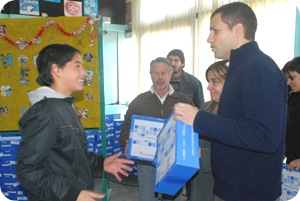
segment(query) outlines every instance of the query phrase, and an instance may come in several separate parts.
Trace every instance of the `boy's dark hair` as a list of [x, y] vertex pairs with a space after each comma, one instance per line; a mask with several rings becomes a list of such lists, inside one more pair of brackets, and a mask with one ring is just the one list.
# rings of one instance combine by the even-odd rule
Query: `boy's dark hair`
[[291, 61], [288, 61], [284, 66], [282, 69], [282, 71], [284, 74], [288, 73], [288, 68]]
[[300, 73], [300, 56], [298, 57], [296, 57], [291, 60], [288, 65], [287, 68], [288, 71], [295, 71], [299, 73]]
[[52, 44], [45, 47], [40, 51], [38, 56], [36, 60], [37, 68], [39, 75], [36, 80], [39, 85], [44, 86], [50, 86], [53, 82], [53, 78], [51, 74], [51, 68], [53, 64], [57, 64], [60, 68], [64, 68], [66, 63], [72, 60], [73, 56], [77, 53], [81, 54], [79, 50], [69, 45], [65, 44]]
[[212, 13], [211, 17], [219, 13], [221, 14], [222, 21], [228, 25], [231, 28], [237, 24], [240, 23], [244, 26], [245, 30], [245, 35], [244, 37], [249, 40], [254, 40], [255, 38], [255, 34], [257, 27], [257, 19], [255, 14], [251, 7], [244, 3], [240, 2], [232, 2], [234, 3], [229, 3], [222, 6], [218, 8]]
[[179, 49], [174, 49], [172, 50], [168, 53], [167, 58], [171, 55], [176, 56], [178, 56], [179, 57], [182, 64], [185, 64], [185, 59], [183, 51]]

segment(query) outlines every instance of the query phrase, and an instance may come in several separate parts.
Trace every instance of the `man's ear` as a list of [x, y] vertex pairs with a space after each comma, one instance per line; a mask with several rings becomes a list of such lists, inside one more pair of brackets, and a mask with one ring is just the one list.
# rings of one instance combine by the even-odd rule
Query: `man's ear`
[[233, 32], [234, 30], [235, 35], [237, 38], [242, 37], [244, 37], [245, 30], [244, 26], [240, 23], [236, 24], [233, 28]]
[[52, 64], [51, 71], [52, 76], [54, 80], [61, 77], [60, 72], [61, 74], [61, 70], [57, 64]]

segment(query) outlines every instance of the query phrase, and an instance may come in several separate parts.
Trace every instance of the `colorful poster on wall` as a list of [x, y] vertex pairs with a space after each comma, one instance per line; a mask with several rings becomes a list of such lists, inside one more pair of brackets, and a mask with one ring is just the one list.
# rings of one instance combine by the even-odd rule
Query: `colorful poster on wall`
[[64, 15], [67, 16], [82, 16], [82, 2], [73, 1], [65, 0], [64, 3]]
[[84, 91], [74, 94], [76, 100], [74, 104], [85, 128], [99, 128], [101, 124], [100, 115], [100, 106], [98, 58], [98, 30], [97, 25], [100, 22], [90, 17], [52, 17], [47, 18], [1, 19], [0, 26], [0, 48], [0, 65], [0, 131], [18, 131], [18, 121], [21, 115], [30, 107], [27, 92], [34, 90], [40, 86], [35, 82], [38, 74], [35, 65], [35, 61], [39, 51], [47, 45], [57, 43], [61, 44], [66, 43], [71, 45], [80, 50], [83, 58], [83, 64], [88, 75], [86, 85]]
[[39, 0], [19, 0], [20, 15], [21, 14], [31, 15], [35, 15], [39, 16]]
[[92, 15], [97, 16], [98, 14], [98, 0], [85, 0], [83, 1], [84, 3], [83, 8], [84, 16], [88, 16]]

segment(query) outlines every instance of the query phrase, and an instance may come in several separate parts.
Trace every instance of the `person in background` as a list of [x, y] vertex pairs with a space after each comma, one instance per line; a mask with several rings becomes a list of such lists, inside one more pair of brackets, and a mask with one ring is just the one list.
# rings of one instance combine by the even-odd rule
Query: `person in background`
[[[132, 115], [139, 115], [165, 119], [169, 117], [173, 111], [173, 107], [175, 103], [182, 102], [193, 105], [192, 100], [184, 94], [180, 92], [174, 91], [173, 87], [170, 85], [170, 81], [173, 71], [172, 65], [168, 59], [163, 57], [159, 57], [150, 62], [150, 74], [152, 82], [153, 83], [149, 91], [140, 94], [129, 104], [122, 127], [120, 137], [121, 144], [124, 148], [125, 155], [128, 159], [128, 142], [130, 134], [130, 130]], [[138, 181], [140, 201], [156, 201], [161, 200], [154, 191], [155, 179], [155, 168], [151, 162], [143, 161], [137, 161], [137, 165]], [[162, 195], [162, 200], [172, 200], [181, 201], [181, 197], [182, 189], [175, 196], [167, 195]]]
[[81, 57], [80, 51], [71, 46], [63, 44], [52, 44], [43, 48], [40, 52], [37, 58], [37, 69], [39, 74], [37, 81], [42, 87], [28, 93], [29, 99], [32, 106], [19, 120], [20, 133], [22, 134], [22, 139], [20, 143], [17, 158], [16, 172], [18, 181], [27, 190], [28, 201], [93, 201], [101, 199], [104, 195], [94, 191], [94, 183], [93, 172], [101, 169], [112, 174], [119, 180], [121, 180], [121, 175], [128, 176], [127, 172], [132, 170], [131, 166], [135, 161], [119, 158], [121, 152], [106, 158], [91, 152], [88, 152], [85, 131], [74, 108], [72, 94], [83, 90], [86, 76]]
[[[172, 77], [170, 83], [174, 89], [175, 90], [181, 92], [185, 94], [193, 100], [194, 105], [198, 108], [202, 106], [204, 102], [204, 98], [202, 84], [196, 77], [184, 71], [183, 69], [185, 66], [185, 59], [183, 51], [179, 49], [173, 49], [168, 53], [167, 58], [171, 61], [173, 68], [173, 72]], [[188, 181], [187, 181], [185, 185], [186, 189], [186, 194], [187, 200], [190, 200], [191, 188], [191, 182], [192, 178]]]
[[284, 144], [286, 125], [287, 97], [288, 93], [286, 80], [282, 72], [273, 60], [259, 49], [257, 42], [254, 40], [257, 27], [257, 20], [254, 12], [247, 4], [240, 2], [233, 2], [219, 7], [211, 14], [210, 23], [210, 33], [207, 40], [216, 58], [229, 60], [229, 66], [226, 80], [219, 103], [217, 115], [200, 110], [183, 103], [177, 103], [174, 107], [174, 118], [194, 127], [194, 131], [200, 134], [200, 138], [206, 137], [211, 139], [211, 164], [214, 177], [214, 200], [241, 200], [245, 201], [262, 200], [279, 200], [281, 193], [281, 185], [282, 163], [284, 152]]
[[286, 162], [288, 165], [287, 169], [290, 171], [295, 170], [300, 170], [300, 57], [296, 57], [290, 61], [284, 66], [283, 71], [285, 75], [290, 89], [290, 93], [288, 99], [288, 113], [287, 120], [286, 141], [286, 149], [285, 154], [286, 158]]
[[167, 58], [171, 61], [173, 68], [173, 73], [170, 82], [175, 91], [178, 91], [183, 93], [190, 97], [197, 108], [199, 108], [203, 105], [204, 101], [204, 98], [202, 84], [196, 77], [184, 71], [183, 69], [185, 66], [185, 60], [184, 53], [179, 49], [173, 49], [168, 53]]
[[[213, 200], [213, 188], [214, 180], [211, 168], [211, 152], [210, 139], [204, 137], [199, 141], [200, 149], [200, 153], [201, 159], [200, 164], [200, 168], [197, 174], [193, 178], [191, 184], [191, 194], [190, 201], [209, 201]], [[226, 66], [227, 60], [223, 60], [214, 63], [207, 68], [206, 73], [206, 79], [208, 83], [208, 87], [206, 88], [210, 91], [211, 100], [205, 103], [201, 108], [202, 112], [203, 111], [209, 112], [213, 114], [217, 114], [219, 102], [227, 74], [228, 67]]]

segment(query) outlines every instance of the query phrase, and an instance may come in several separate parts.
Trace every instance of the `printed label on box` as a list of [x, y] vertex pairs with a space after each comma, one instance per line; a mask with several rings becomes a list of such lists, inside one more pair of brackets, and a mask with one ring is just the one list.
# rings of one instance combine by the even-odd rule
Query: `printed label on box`
[[133, 115], [132, 117], [130, 134], [129, 143], [129, 148], [128, 146], [129, 152], [129, 158], [134, 159], [142, 160], [146, 161], [153, 162], [156, 153], [156, 149], [157, 137], [159, 133], [163, 127], [165, 122], [165, 119], [136, 115]]

